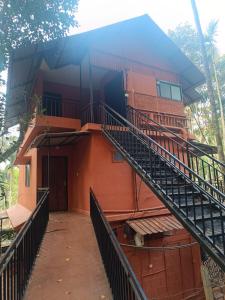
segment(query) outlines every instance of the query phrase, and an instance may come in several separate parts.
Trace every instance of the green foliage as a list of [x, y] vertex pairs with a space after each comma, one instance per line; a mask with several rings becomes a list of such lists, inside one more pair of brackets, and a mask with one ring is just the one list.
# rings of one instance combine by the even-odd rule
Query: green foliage
[[76, 26], [75, 16], [78, 0], [29, 0], [25, 1], [5, 0], [0, 0], [0, 38], [1, 42], [0, 47], [0, 70], [4, 70], [7, 65], [9, 56], [11, 49], [33, 42], [44, 41], [61, 37], [65, 35], [71, 26]]
[[[1, 72], [8, 68], [10, 54], [12, 50], [21, 46], [25, 46], [31, 43], [43, 42], [59, 38], [65, 36], [71, 27], [77, 26], [75, 15], [77, 8], [78, 0], [28, 0], [24, 1], [8, 0], [0, 0], [0, 86], [0, 163], [7, 160], [11, 161], [23, 139], [24, 134], [29, 123], [25, 115], [21, 121], [20, 128], [20, 133], [15, 140], [15, 138], [10, 138], [4, 128], [5, 102], [5, 94], [3, 93], [5, 83], [2, 79]], [[0, 171], [0, 195], [1, 199], [5, 199], [7, 192], [7, 187], [6, 183], [10, 172], [5, 169]], [[11, 174], [13, 179], [16, 178], [15, 171], [14, 169]], [[16, 191], [10, 190], [13, 198]], [[9, 165], [7, 161], [5, 165]]]
[[[216, 145], [215, 135], [213, 131], [212, 114], [206, 86], [204, 85], [198, 90], [202, 97], [202, 101], [197, 103], [193, 104], [187, 109], [191, 118], [192, 128], [192, 132], [200, 141], [205, 142], [209, 144]], [[169, 34], [171, 38], [182, 50], [187, 56], [199, 69], [203, 71], [202, 57], [199, 45], [198, 36], [196, 30], [190, 24], [186, 23], [180, 25], [176, 27], [174, 31], [169, 30]], [[210, 65], [213, 81], [213, 86], [215, 90], [215, 94], [217, 94], [216, 90], [215, 77], [214, 71], [212, 65], [214, 62], [216, 70], [222, 95], [224, 107], [225, 107], [225, 55], [219, 56], [216, 46], [216, 41], [217, 29], [218, 21], [212, 20], [209, 24], [206, 31], [205, 35], [204, 35], [208, 59]], [[217, 109], [218, 119], [222, 118], [221, 117], [219, 111], [219, 105], [218, 100], [216, 104]]]
[[179, 47], [190, 60], [197, 66], [201, 69], [202, 69], [202, 59], [201, 52], [199, 48], [199, 44], [198, 37], [197, 33], [193, 26], [188, 23], [178, 25], [175, 29], [176, 30], [169, 30], [168, 33], [170, 37]]
[[18, 187], [19, 169], [16, 167], [11, 165], [7, 165], [1, 170], [0, 171], [0, 177], [2, 180], [2, 184], [3, 184], [0, 188], [1, 192], [0, 201], [0, 209], [4, 209], [16, 204], [18, 196]]

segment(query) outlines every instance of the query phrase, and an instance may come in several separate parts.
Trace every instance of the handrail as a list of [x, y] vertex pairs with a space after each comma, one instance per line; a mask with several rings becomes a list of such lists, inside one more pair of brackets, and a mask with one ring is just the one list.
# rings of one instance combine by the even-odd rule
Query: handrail
[[[193, 145], [172, 131], [163, 126], [144, 114], [134, 109], [135, 108], [128, 107], [128, 119], [140, 129], [142, 129], [141, 124], [146, 127], [142, 130], [147, 130], [147, 136], [152, 131], [156, 132], [155, 137], [164, 137], [164, 139], [158, 142], [164, 143], [164, 148], [169, 148], [169, 152], [172, 149], [173, 154], [178, 155], [178, 159], [182, 154], [183, 161], [188, 160], [189, 166], [190, 168], [198, 173], [201, 171], [204, 180], [208, 181], [215, 186], [224, 193], [224, 183], [225, 175], [223, 171], [224, 169], [224, 163], [220, 162], [213, 157], [209, 155], [199, 148], [197, 146]], [[209, 161], [200, 157], [190, 149], [194, 149], [206, 156]], [[168, 136], [167, 133], [171, 133], [172, 137]]]
[[[197, 150], [214, 161], [219, 164], [224, 168], [225, 168], [225, 164], [215, 158], [211, 156], [207, 153], [198, 147], [192, 144], [174, 132], [168, 128], [162, 125], [151, 118], [146, 114], [130, 106], [128, 106], [128, 110], [134, 111], [137, 114], [139, 114], [146, 119], [154, 123], [165, 131], [170, 133], [181, 140], [187, 144], [191, 147]], [[151, 125], [150, 123], [149, 125]]]
[[[21, 299], [24, 294], [32, 269], [38, 251], [48, 222], [49, 213], [48, 210], [48, 197], [49, 191], [47, 190], [42, 196], [39, 202], [29, 218], [20, 230], [12, 243], [1, 258], [0, 261], [0, 283], [1, 299]], [[10, 298], [6, 296], [10, 294]]]
[[130, 264], [119, 243], [100, 206], [92, 190], [90, 190], [90, 213], [95, 232], [105, 268], [112, 291], [113, 295], [115, 299], [119, 299], [123, 295], [122, 299], [128, 300], [132, 299], [143, 300], [148, 300], [135, 274], [132, 269]]
[[[202, 178], [194, 171], [154, 140], [107, 105], [102, 105], [103, 113], [102, 114], [104, 118], [102, 127], [103, 133], [128, 162], [131, 166], [166, 206], [191, 233], [194, 237], [215, 260], [220, 266], [225, 271], [224, 255], [225, 257], [225, 229], [224, 225], [225, 211], [225, 206], [222, 204], [225, 199], [225, 194], [224, 194]], [[196, 181], [192, 180], [196, 177]]]
[[[225, 194], [223, 193], [214, 186], [206, 181], [198, 174], [175, 156], [173, 155], [167, 150], [159, 144], [153, 139], [146, 135], [138, 128], [105, 103], [101, 104], [106, 113], [109, 113], [111, 117], [121, 124], [118, 126], [120, 126], [124, 127], [125, 125], [124, 124], [128, 125], [128, 131], [130, 126], [133, 129], [132, 134], [136, 134], [134, 132], [135, 130], [138, 134], [138, 138], [141, 139], [140, 136], [144, 142], [148, 141], [151, 144], [153, 144], [159, 149], [167, 155], [163, 157], [168, 163], [179, 171], [181, 171], [176, 165], [175, 162], [184, 169], [192, 176], [195, 176], [198, 180], [203, 182], [205, 186], [207, 186], [210, 192], [210, 193], [205, 190], [198, 184], [194, 181], [190, 180], [190, 176], [187, 176], [183, 171], [181, 172], [183, 176], [184, 176], [193, 183], [196, 187], [196, 188], [201, 190], [209, 196], [211, 197], [212, 201], [216, 202], [220, 207], [224, 209], [225, 207], [222, 203], [225, 199]], [[103, 123], [103, 130], [104, 130], [109, 126], [106, 121], [104, 125]], [[214, 197], [213, 192], [218, 196], [218, 199], [222, 198], [222, 202], [218, 200]], [[115, 114], [120, 120], [121, 118], [122, 122], [118, 121], [115, 117]], [[166, 156], [170, 157], [171, 160], [167, 160]], [[106, 108], [114, 114], [107, 112]], [[172, 161], [173, 163], [170, 162]]]

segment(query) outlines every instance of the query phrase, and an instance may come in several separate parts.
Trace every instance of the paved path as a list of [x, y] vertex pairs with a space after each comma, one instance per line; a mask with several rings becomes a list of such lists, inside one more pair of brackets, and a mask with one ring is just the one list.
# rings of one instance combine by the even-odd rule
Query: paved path
[[79, 214], [64, 212], [66, 213], [51, 213], [47, 230], [38, 256], [36, 261], [27, 291], [25, 296], [25, 300], [98, 300], [112, 300], [111, 293], [100, 256], [90, 218]]

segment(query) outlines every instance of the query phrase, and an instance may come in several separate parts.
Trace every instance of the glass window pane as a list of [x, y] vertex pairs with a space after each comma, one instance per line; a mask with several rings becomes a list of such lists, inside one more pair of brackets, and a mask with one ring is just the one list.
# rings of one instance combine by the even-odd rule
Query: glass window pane
[[113, 153], [113, 161], [118, 162], [120, 162], [124, 160], [122, 155], [121, 155], [119, 151], [117, 151]]
[[30, 186], [30, 164], [26, 164], [25, 167], [25, 186], [28, 187]]
[[170, 85], [166, 83], [162, 83], [161, 81], [160, 86], [160, 96], [166, 98], [170, 98], [171, 100], [171, 96]]
[[172, 99], [177, 100], [179, 100], [180, 102], [181, 98], [181, 90], [179, 86], [177, 86], [171, 85], [171, 87]]

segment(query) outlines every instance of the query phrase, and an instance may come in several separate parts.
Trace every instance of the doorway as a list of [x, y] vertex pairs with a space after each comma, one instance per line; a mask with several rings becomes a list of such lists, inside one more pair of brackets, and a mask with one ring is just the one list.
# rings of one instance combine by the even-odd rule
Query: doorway
[[44, 156], [42, 159], [42, 187], [49, 187], [49, 211], [64, 211], [68, 209], [68, 203], [67, 178], [67, 174], [68, 164], [67, 157], [61, 156], [49, 156], [51, 157]]
[[115, 72], [116, 74], [113, 78], [113, 79], [108, 82], [104, 87], [105, 103], [108, 105], [126, 119], [126, 107], [124, 89], [123, 72]]

